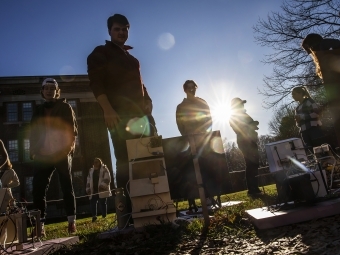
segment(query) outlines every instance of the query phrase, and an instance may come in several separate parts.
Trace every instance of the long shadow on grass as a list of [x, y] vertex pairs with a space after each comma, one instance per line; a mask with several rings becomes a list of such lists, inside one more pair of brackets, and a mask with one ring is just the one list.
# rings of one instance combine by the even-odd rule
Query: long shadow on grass
[[107, 239], [98, 239], [95, 234], [84, 236], [84, 242], [73, 246], [70, 248], [60, 250], [53, 255], [70, 254], [74, 255], [77, 254], [85, 255], [92, 254], [136, 254], [140, 255], [145, 254], [177, 254], [176, 250], [179, 244], [183, 242], [183, 239], [186, 234], [186, 228], [182, 226], [174, 228], [172, 224], [163, 224], [159, 225], [151, 225], [145, 226], [143, 230], [134, 231], [129, 233], [121, 234], [115, 236]]

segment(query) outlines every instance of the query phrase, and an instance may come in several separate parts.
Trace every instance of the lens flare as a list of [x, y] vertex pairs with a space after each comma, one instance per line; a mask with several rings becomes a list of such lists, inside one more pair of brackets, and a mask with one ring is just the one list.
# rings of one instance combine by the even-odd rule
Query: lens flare
[[126, 132], [127, 131], [134, 135], [144, 135], [148, 136], [151, 135], [151, 132], [148, 118], [145, 116], [144, 116], [140, 118], [134, 118], [128, 121], [126, 128]]
[[175, 44], [175, 40], [174, 36], [170, 33], [164, 33], [160, 35], [158, 39], [158, 44], [160, 48], [164, 50], [168, 50], [172, 48]]
[[57, 162], [58, 161], [65, 158], [75, 144], [75, 134], [70, 125], [60, 118], [50, 117], [45, 120], [50, 124], [50, 128], [46, 130], [45, 127], [45, 122], [42, 118], [32, 125], [31, 129], [34, 135], [40, 143], [38, 148], [33, 148], [36, 156], [35, 161]]
[[291, 160], [291, 162], [301, 170], [305, 172], [309, 173], [310, 171], [307, 167], [297, 160], [296, 159], [289, 156], [286, 157], [290, 160]]
[[73, 67], [68, 65], [66, 65], [62, 67], [59, 72], [60, 77], [62, 80], [62, 81], [66, 82], [70, 82], [74, 80], [75, 78], [74, 72], [75, 74], [75, 72]]
[[224, 153], [224, 150], [222, 140], [220, 137], [213, 137], [210, 142], [210, 146], [213, 151], [217, 153], [222, 154]]

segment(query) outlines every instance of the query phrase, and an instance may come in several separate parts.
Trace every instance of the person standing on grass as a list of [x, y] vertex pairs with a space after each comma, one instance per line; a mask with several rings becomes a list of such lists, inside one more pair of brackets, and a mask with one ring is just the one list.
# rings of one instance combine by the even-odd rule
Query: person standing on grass
[[296, 122], [296, 126], [299, 128], [301, 137], [306, 147], [309, 149], [314, 146], [313, 140], [320, 138], [324, 136], [324, 134], [321, 128], [322, 124], [320, 120], [321, 109], [317, 103], [311, 98], [309, 93], [307, 89], [303, 86], [298, 86], [300, 87], [295, 87], [292, 91], [292, 95], [293, 99], [299, 103], [295, 110], [295, 115], [294, 117]]
[[112, 196], [110, 188], [111, 178], [110, 172], [106, 165], [105, 166], [100, 158], [95, 158], [93, 166], [90, 170], [87, 178], [86, 191], [89, 196], [92, 216], [92, 222], [95, 222], [97, 219], [97, 206], [98, 200], [100, 205], [102, 217], [105, 218], [107, 214], [107, 197]]
[[[192, 80], [187, 80], [183, 85], [183, 89], [186, 95], [182, 102], [177, 106], [176, 111], [176, 121], [178, 129], [182, 136], [192, 134], [205, 133], [212, 130], [212, 120], [211, 116], [210, 109], [206, 101], [200, 98], [195, 96], [198, 85]], [[192, 186], [189, 179], [187, 196], [189, 197], [188, 200], [189, 207], [188, 214], [192, 214], [194, 209], [196, 213], [198, 210], [194, 197], [190, 197]]]
[[[124, 188], [124, 193], [129, 194], [125, 188], [129, 180], [129, 163], [127, 151], [126, 140], [139, 138], [142, 136], [149, 136], [153, 135], [157, 132], [154, 119], [152, 115], [152, 101], [142, 81], [139, 61], [128, 52], [133, 48], [125, 44], [129, 35], [130, 24], [127, 18], [120, 14], [115, 14], [107, 19], [107, 27], [111, 40], [106, 42], [105, 45], [97, 46], [87, 58], [88, 75], [90, 82], [90, 87], [95, 97], [103, 111], [105, 122], [110, 133], [116, 159], [116, 178], [117, 188]], [[132, 209], [130, 197], [127, 195], [127, 211], [130, 213]], [[130, 216], [130, 223], [134, 222]]]
[[58, 174], [68, 220], [68, 232], [71, 234], [76, 232], [76, 205], [74, 192], [73, 188], [71, 171], [72, 165], [72, 158], [75, 146], [75, 139], [77, 135], [77, 124], [74, 112], [70, 104], [66, 103], [66, 99], [59, 99], [60, 95], [60, 89], [56, 80], [52, 78], [48, 78], [43, 81], [41, 90], [40, 92], [45, 101], [43, 104], [37, 106], [32, 116], [31, 122], [30, 147], [30, 156], [34, 163], [33, 188], [33, 201], [35, 208], [39, 209], [41, 213], [42, 231], [42, 235], [44, 235], [44, 225], [46, 214], [46, 195], [52, 175], [55, 170]]
[[237, 136], [237, 142], [238, 146], [242, 153], [244, 157], [246, 166], [246, 179], [248, 191], [248, 195], [258, 195], [262, 193], [258, 186], [258, 180], [256, 176], [258, 175], [259, 161], [259, 155], [257, 142], [258, 140], [258, 135], [256, 131], [258, 128], [259, 122], [252, 119], [246, 112], [244, 105], [247, 101], [239, 98], [234, 98], [231, 100], [231, 104], [232, 114], [230, 120], [230, 125], [236, 134]]

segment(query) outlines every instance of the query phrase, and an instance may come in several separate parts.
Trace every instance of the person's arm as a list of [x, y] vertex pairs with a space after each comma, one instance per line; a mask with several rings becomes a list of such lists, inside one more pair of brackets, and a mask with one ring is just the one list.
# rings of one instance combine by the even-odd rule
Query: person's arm
[[4, 166], [8, 159], [8, 155], [4, 145], [1, 139], [0, 142], [0, 156], [1, 154], [0, 168], [2, 168]]
[[86, 189], [86, 193], [90, 195], [91, 193], [90, 183], [91, 181], [91, 177], [90, 172], [91, 174], [91, 168], [90, 170], [87, 177]]
[[[16, 187], [20, 185], [20, 182], [18, 177], [15, 171], [12, 168], [11, 172], [12, 170], [12, 175], [13, 175], [9, 183], [5, 185], [5, 188], [12, 188]], [[8, 169], [7, 171], [9, 171]]]
[[150, 97], [144, 84], [143, 85], [144, 102], [144, 106], [146, 114], [151, 114], [153, 109], [153, 106], [152, 101]]
[[101, 188], [106, 189], [109, 187], [111, 180], [110, 174], [109, 172], [109, 168], [108, 170], [107, 166], [103, 166], [104, 170], [104, 178], [102, 178], [102, 181], [100, 185]]
[[212, 123], [213, 125], [211, 114], [209, 105], [204, 101], [206, 105], [206, 120], [204, 129], [207, 131], [212, 131]]
[[118, 124], [121, 119], [120, 118], [116, 111], [113, 109], [106, 95], [104, 94], [102, 94], [97, 97], [97, 100], [103, 111], [104, 115], [105, 122], [108, 129], [113, 129], [119, 126], [118, 125]]
[[107, 61], [106, 56], [106, 51], [105, 46], [99, 46], [88, 56], [87, 61], [88, 72], [88, 76], [90, 80], [90, 87], [95, 97], [103, 111], [104, 115], [105, 122], [108, 129], [112, 129], [116, 127], [120, 119], [116, 111], [114, 110], [107, 97], [106, 90], [104, 85], [105, 83], [104, 79], [106, 72]]
[[73, 154], [73, 153], [75, 149], [75, 141], [76, 137], [78, 134], [78, 127], [75, 114], [73, 110], [71, 105], [67, 103], [62, 103], [64, 104], [63, 106], [65, 110], [63, 112], [63, 119], [66, 121], [67, 125], [67, 129], [65, 135], [66, 135], [65, 140], [64, 154], [66, 155]]
[[181, 108], [182, 107], [177, 106], [176, 113], [176, 121], [178, 129], [181, 134], [182, 135], [186, 135], [185, 129], [185, 125], [183, 119], [183, 114]]

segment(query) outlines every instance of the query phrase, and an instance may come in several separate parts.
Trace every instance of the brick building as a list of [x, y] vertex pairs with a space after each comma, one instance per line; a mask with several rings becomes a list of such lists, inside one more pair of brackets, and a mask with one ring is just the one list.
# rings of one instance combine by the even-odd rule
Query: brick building
[[[18, 201], [32, 201], [33, 162], [29, 157], [29, 124], [35, 106], [44, 102], [40, 94], [41, 85], [43, 80], [47, 77], [51, 77], [57, 80], [61, 91], [61, 98], [66, 98], [73, 108], [77, 117], [78, 129], [79, 133], [76, 142], [76, 149], [73, 161], [72, 174], [75, 193], [77, 197], [85, 196], [85, 189], [87, 173], [92, 164], [95, 157], [100, 157], [109, 168], [112, 175], [112, 168], [108, 134], [100, 107], [96, 101], [92, 92], [89, 87], [89, 81], [87, 75], [67, 75], [65, 76], [37, 76], [15, 77], [0, 77], [0, 138], [4, 143], [7, 150], [14, 169], [18, 175], [21, 183], [19, 187], [13, 189], [13, 194]], [[58, 200], [62, 198], [62, 193], [60, 188], [57, 174], [53, 174], [46, 200]], [[52, 217], [64, 215], [63, 206], [63, 201], [59, 202], [49, 202], [47, 210], [48, 217]], [[89, 201], [87, 197], [77, 198], [77, 214], [78, 213], [89, 212]], [[112, 208], [112, 200], [108, 205]], [[31, 204], [28, 208], [32, 208]], [[113, 186], [113, 180], [111, 184]]]

